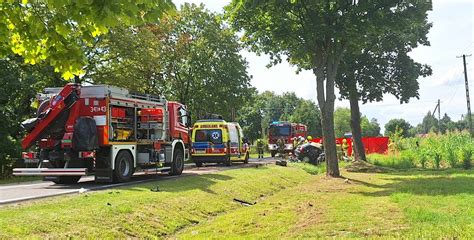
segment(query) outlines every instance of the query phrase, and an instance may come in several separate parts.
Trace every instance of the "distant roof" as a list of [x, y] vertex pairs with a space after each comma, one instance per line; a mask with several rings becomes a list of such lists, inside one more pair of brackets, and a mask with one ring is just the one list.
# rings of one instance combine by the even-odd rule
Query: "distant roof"
[[201, 120], [196, 121], [198, 122], [225, 122], [225, 120], [221, 119], [203, 119]]

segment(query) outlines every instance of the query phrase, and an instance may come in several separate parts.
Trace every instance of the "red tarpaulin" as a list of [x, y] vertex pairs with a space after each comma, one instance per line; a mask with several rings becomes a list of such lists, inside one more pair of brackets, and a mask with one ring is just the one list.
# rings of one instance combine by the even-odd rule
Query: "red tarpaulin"
[[[389, 138], [387, 137], [364, 137], [363, 136], [362, 141], [364, 145], [366, 154], [375, 153], [385, 154], [388, 152], [388, 148]], [[342, 144], [343, 139], [346, 139], [348, 146], [348, 155], [352, 157], [352, 138], [337, 138], [336, 140], [336, 144]], [[319, 143], [323, 142], [322, 141], [322, 138], [317, 138], [312, 141]]]

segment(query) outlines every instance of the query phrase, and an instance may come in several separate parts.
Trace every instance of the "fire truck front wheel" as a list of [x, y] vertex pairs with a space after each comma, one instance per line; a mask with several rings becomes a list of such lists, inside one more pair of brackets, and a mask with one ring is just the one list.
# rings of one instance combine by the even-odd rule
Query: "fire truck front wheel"
[[127, 151], [120, 151], [117, 155], [115, 160], [114, 179], [115, 182], [125, 182], [129, 180], [133, 174], [134, 170], [133, 163], [133, 158], [131, 154]]
[[173, 160], [171, 166], [170, 175], [179, 175], [183, 172], [184, 168], [184, 159], [183, 155], [184, 155], [181, 149], [176, 149], [174, 152], [173, 156]]

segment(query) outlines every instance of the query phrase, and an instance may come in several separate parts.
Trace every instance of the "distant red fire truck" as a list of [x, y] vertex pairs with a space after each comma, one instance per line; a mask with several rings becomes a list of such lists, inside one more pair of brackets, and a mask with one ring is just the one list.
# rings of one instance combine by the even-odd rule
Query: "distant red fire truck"
[[178, 175], [182, 173], [185, 159], [189, 156], [189, 117], [185, 106], [181, 103], [168, 101], [163, 97], [147, 95], [133, 95], [127, 89], [104, 85], [83, 86], [71, 83], [62, 88], [48, 88], [38, 97], [42, 102], [37, 112], [37, 116], [22, 123], [28, 133], [22, 142], [22, 147], [33, 151], [23, 153], [24, 163], [37, 166], [33, 168], [17, 168], [13, 170], [14, 175], [37, 175], [58, 183], [75, 183], [84, 175], [95, 175], [96, 182], [126, 182], [137, 171], [153, 172], [166, 171], [173, 175]]
[[271, 153], [271, 156], [274, 157], [278, 151], [277, 143], [278, 139], [282, 139], [285, 144], [285, 152], [289, 152], [293, 151], [293, 138], [298, 137], [302, 137], [306, 138], [307, 134], [307, 126], [303, 124], [278, 121], [279, 122], [274, 122], [270, 124], [268, 131], [268, 140], [269, 144], [268, 147]]

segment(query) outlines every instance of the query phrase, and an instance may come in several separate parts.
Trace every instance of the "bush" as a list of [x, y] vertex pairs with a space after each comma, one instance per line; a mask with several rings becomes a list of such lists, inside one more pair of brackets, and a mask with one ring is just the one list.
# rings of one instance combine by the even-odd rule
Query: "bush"
[[[417, 167], [417, 165], [422, 168], [430, 167], [435, 168], [449, 167], [453, 168], [458, 166], [461, 160], [464, 168], [471, 166], [474, 153], [474, 141], [468, 132], [453, 131], [442, 135], [431, 133], [424, 137], [403, 138], [398, 134], [390, 135], [389, 155], [371, 154], [368, 157], [368, 161], [375, 165], [396, 168], [404, 168]], [[472, 160], [463, 160], [465, 159], [470, 159]]]
[[416, 157], [418, 160], [418, 162], [423, 169], [424, 167], [425, 169], [426, 165], [428, 159], [427, 158], [427, 154], [426, 152], [422, 150], [418, 150], [416, 156]]
[[471, 169], [472, 167], [472, 156], [473, 154], [472, 149], [468, 148], [470, 147], [466, 147], [461, 150], [461, 157], [463, 164], [463, 168], [466, 169]]
[[433, 165], [437, 168], [435, 169], [439, 169], [440, 167], [440, 165], [442, 157], [440, 153], [439, 152], [435, 152], [433, 156]]
[[397, 169], [406, 169], [415, 167], [414, 163], [414, 159], [412, 153], [403, 153], [405, 154], [396, 155], [388, 154], [390, 155], [376, 154], [371, 154], [367, 156], [367, 160], [368, 162], [378, 166], [387, 167]]
[[445, 157], [447, 162], [449, 163], [450, 167], [455, 168], [457, 164], [457, 157], [453, 148], [452, 147], [448, 147], [445, 152], [446, 156]]

